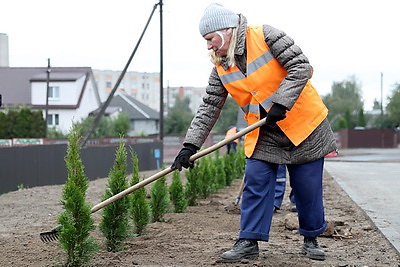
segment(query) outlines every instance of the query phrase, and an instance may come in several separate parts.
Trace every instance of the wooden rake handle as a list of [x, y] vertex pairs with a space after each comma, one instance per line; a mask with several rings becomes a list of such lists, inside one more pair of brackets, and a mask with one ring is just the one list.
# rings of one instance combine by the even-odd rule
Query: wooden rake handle
[[[134, 185], [109, 198], [94, 206], [91, 210], [92, 214], [93, 213], [112, 203], [133, 192], [160, 178], [172, 172], [177, 169], [169, 167]], [[265, 124], [266, 120], [265, 118], [245, 128], [231, 136], [205, 149], [198, 152], [190, 157], [189, 161], [195, 161], [195, 160], [213, 152], [220, 148], [252, 131], [255, 129], [260, 127]]]

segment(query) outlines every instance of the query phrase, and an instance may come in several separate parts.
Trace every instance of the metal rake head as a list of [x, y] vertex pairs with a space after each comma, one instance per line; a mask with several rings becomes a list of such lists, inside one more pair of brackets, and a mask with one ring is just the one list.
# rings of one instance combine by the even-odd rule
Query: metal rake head
[[47, 243], [54, 241], [57, 241], [59, 236], [59, 231], [60, 231], [59, 227], [57, 227], [51, 230], [52, 231], [44, 232], [40, 233], [40, 238], [42, 242]]

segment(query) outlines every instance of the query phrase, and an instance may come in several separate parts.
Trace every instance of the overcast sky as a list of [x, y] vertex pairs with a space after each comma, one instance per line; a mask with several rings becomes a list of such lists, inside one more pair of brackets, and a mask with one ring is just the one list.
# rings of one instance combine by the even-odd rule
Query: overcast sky
[[[380, 101], [381, 95], [381, 73], [383, 73], [384, 106], [395, 82], [400, 82], [400, 40], [398, 15], [400, 4], [399, 0], [337, 0], [333, 1], [309, 0], [265, 1], [257, 0], [223, 0], [217, 1], [163, 0], [164, 46], [164, 86], [205, 86], [212, 68], [206, 48], [206, 43], [198, 32], [198, 22], [205, 8], [212, 2], [218, 2], [237, 13], [241, 13], [246, 16], [250, 25], [269, 24], [286, 32], [300, 46], [314, 68], [313, 83], [322, 96], [329, 93], [333, 82], [340, 82], [354, 75], [362, 85], [366, 110], [370, 109], [375, 98]], [[51, 59], [51, 65], [55, 67], [68, 66], [87, 66], [97, 69], [122, 70], [129, 58], [157, 0], [34, 0], [2, 0], [0, 11], [0, 33], [7, 33], [9, 40], [9, 59], [10, 67], [47, 67], [47, 58]], [[160, 14], [157, 8], [129, 70], [143, 72], [160, 72], [159, 49], [160, 41], [159, 36]]]

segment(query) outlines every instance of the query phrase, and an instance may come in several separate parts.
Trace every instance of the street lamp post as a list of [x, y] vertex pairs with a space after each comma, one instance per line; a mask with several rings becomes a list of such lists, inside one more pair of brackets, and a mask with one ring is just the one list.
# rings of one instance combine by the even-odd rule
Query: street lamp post
[[46, 98], [45, 115], [45, 138], [47, 138], [48, 132], [48, 106], [49, 90], [50, 74], [51, 70], [50, 63], [50, 58], [48, 58], [47, 74], [46, 83]]

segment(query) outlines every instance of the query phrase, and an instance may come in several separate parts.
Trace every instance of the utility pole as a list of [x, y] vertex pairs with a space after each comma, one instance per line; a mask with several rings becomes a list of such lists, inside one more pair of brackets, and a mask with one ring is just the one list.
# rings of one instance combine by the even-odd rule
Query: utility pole
[[49, 87], [50, 77], [51, 68], [50, 65], [50, 58], [48, 58], [47, 74], [46, 83], [46, 97], [45, 114], [45, 138], [47, 138], [48, 134], [48, 105], [49, 91], [50, 85]]
[[164, 130], [164, 110], [163, 99], [164, 95], [163, 86], [163, 13], [163, 1], [161, 0], [159, 1], [160, 13], [160, 117], [159, 121], [160, 125], [159, 129], [160, 133], [159, 132], [160, 140], [163, 140]]
[[[88, 139], [95, 129], [99, 123], [101, 118], [104, 114], [106, 109], [110, 103], [114, 94], [118, 88], [118, 87], [124, 76], [135, 54], [141, 42], [149, 24], [153, 15], [158, 4], [155, 4], [150, 15], [141, 35], [131, 55], [128, 60], [117, 81], [109, 95], [106, 101], [102, 104], [99, 112], [96, 116], [95, 119], [90, 128], [83, 137], [80, 143], [80, 147], [84, 147], [85, 146]], [[162, 86], [162, 79], [160, 83]]]
[[381, 71], [381, 115], [383, 115], [383, 74]]

